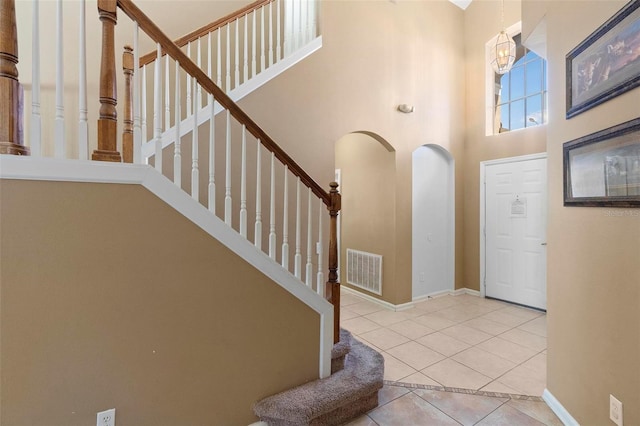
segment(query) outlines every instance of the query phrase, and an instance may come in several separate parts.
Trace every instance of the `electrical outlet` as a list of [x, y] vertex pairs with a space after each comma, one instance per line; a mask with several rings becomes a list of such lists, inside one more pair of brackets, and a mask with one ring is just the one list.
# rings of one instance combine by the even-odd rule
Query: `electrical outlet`
[[97, 421], [96, 425], [99, 426], [115, 426], [115, 408], [114, 408], [107, 410], [97, 413]]
[[610, 395], [610, 419], [619, 426], [623, 426], [623, 410], [622, 403], [612, 395]]

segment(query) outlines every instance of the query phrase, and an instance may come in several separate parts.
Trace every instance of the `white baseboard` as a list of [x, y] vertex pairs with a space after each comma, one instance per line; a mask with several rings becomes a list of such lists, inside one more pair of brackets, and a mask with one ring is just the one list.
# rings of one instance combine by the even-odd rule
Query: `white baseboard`
[[416, 297], [410, 302], [396, 305], [381, 299], [372, 296], [346, 286], [341, 286], [341, 289], [347, 293], [355, 295], [373, 303], [377, 304], [393, 311], [404, 311], [413, 308], [416, 304], [426, 300], [450, 295], [455, 296], [465, 294], [480, 297], [480, 291], [465, 288], [454, 290], [446, 290], [427, 295]]
[[579, 424], [571, 415], [562, 405], [551, 393], [548, 389], [545, 389], [542, 396], [543, 399], [554, 413], [555, 413], [565, 426], [580, 426]]

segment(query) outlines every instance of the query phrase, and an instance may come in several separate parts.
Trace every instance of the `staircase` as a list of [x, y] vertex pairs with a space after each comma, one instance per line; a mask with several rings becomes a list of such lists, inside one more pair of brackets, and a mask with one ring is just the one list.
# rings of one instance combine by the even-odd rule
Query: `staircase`
[[[42, 122], [52, 117], [41, 112], [39, 2], [33, 2], [32, 78], [29, 93], [31, 110], [26, 127], [23, 123], [24, 96], [18, 81], [18, 55], [14, 0], [2, 2], [2, 28], [12, 29], [0, 43], [1, 62], [8, 72], [0, 77], [0, 121], [0, 153], [34, 157], [17, 159], [0, 156], [0, 178], [141, 184], [320, 315], [318, 380], [263, 400], [255, 406], [255, 414], [273, 424], [339, 424], [377, 405], [377, 391], [382, 385], [382, 357], [339, 329], [340, 287], [337, 277], [336, 219], [340, 208], [340, 195], [334, 182], [326, 192], [277, 143], [234, 103], [321, 46], [314, 3], [294, 0], [261, 0], [173, 42], [130, 0], [97, 0], [102, 34], [99, 88], [99, 108], [96, 137], [90, 136], [87, 67], [84, 0], [80, 2], [80, 63], [78, 81], [78, 125], [70, 138], [64, 114], [65, 88], [63, 77], [62, 1], [57, 2], [57, 37], [55, 109], [51, 134]], [[130, 18], [133, 31], [131, 46], [126, 46], [122, 58], [123, 73], [116, 72], [115, 33], [118, 9]], [[140, 56], [140, 45], [155, 44], [155, 52]], [[122, 105], [118, 107], [117, 81], [124, 90]], [[98, 141], [89, 161], [90, 142]], [[119, 145], [118, 127], [122, 126], [122, 141]], [[107, 165], [123, 161], [133, 165]], [[325, 299], [333, 305], [328, 311]], [[52, 153], [54, 159], [42, 158]]]

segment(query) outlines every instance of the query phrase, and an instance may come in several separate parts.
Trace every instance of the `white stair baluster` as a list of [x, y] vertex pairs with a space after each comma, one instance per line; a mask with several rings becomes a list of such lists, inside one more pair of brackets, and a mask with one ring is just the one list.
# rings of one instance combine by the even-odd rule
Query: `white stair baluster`
[[[207, 74], [209, 78], [213, 81], [214, 81], [213, 71], [212, 66], [212, 34], [210, 31], [207, 36], [207, 49], [208, 53], [207, 56]], [[207, 96], [207, 105], [212, 105], [212, 97], [209, 93]]]
[[32, 100], [30, 144], [31, 155], [37, 157], [42, 155], [41, 130], [40, 93], [40, 36], [39, 31], [40, 27], [39, 22], [39, 0], [34, 0], [33, 4], [32, 53]]
[[242, 128], [241, 161], [241, 189], [240, 212], [240, 233], [243, 237], [247, 238], [247, 210], [246, 187], [246, 128], [244, 124]]
[[231, 45], [230, 24], [225, 25], [227, 29], [226, 45], [226, 92], [228, 92], [232, 89], [231, 86]]
[[[196, 82], [197, 93], [194, 88], [194, 97], [195, 95], [197, 100], [194, 104], [194, 110], [202, 108], [202, 89], [201, 85]], [[202, 58], [201, 39], [203, 38], [198, 38], [197, 43], [197, 62], [198, 68], [202, 69]], [[194, 77], [194, 81], [196, 81], [195, 79]]]
[[306, 45], [307, 39], [308, 16], [308, 10], [307, 5], [308, 1], [301, 1], [301, 28], [300, 35], [301, 41], [300, 46]]
[[210, 114], [209, 121], [209, 172], [208, 195], [208, 210], [215, 214], [216, 208], [215, 170], [215, 102], [213, 96], [209, 95]]
[[142, 138], [141, 127], [140, 104], [140, 78], [139, 55], [139, 27], [137, 22], [134, 22], [134, 32], [133, 36], [134, 54], [133, 95], [134, 137], [133, 160], [134, 164], [141, 164], [141, 154]]
[[261, 178], [261, 140], [257, 138], [256, 159], [256, 216], [254, 234], [254, 245], [260, 250], [262, 246], [262, 217], [261, 194], [261, 185], [262, 187]]
[[243, 50], [243, 83], [249, 79], [249, 71], [248, 64], [249, 66], [248, 47], [248, 15], [244, 15], [244, 36], [243, 45], [244, 49]]
[[322, 296], [324, 296], [324, 278], [322, 266], [323, 262], [323, 243], [322, 245], [323, 238], [322, 219], [324, 211], [324, 204], [322, 198], [319, 201], [318, 229], [317, 254], [317, 293]]
[[235, 54], [234, 59], [235, 57], [234, 70], [234, 82], [233, 87], [236, 88], [239, 86], [240, 74], [239, 69], [240, 71], [239, 46], [239, 27], [240, 23], [237, 18], [235, 21]]
[[257, 70], [256, 61], [257, 56], [256, 49], [256, 35], [257, 30], [256, 23], [256, 18], [257, 10], [252, 11], [252, 44], [251, 42], [252, 48], [252, 76], [255, 77], [256, 75]]
[[265, 37], [264, 33], [265, 23], [265, 9], [263, 6], [261, 9], [261, 20], [260, 29], [261, 27], [260, 36], [260, 50], [261, 54], [260, 59], [260, 70], [262, 73], [265, 69]]
[[216, 31], [217, 35], [217, 50], [216, 54], [217, 58], [216, 66], [217, 70], [216, 78], [216, 82], [219, 87], [222, 88], [222, 74], [221, 45], [221, 35], [222, 29], [220, 28]]
[[226, 147], [225, 170], [225, 223], [231, 227], [232, 225], [232, 208], [231, 185], [231, 118], [230, 111], [226, 110]]
[[272, 151], [271, 156], [270, 185], [270, 216], [269, 239], [269, 256], [274, 260], [276, 260], [276, 234], [275, 211], [275, 155]]
[[312, 0], [310, 4], [311, 4], [312, 15], [311, 30], [311, 39], [315, 39], [318, 35], [317, 25], [318, 3], [316, 0]]
[[164, 127], [164, 131], [168, 131], [171, 127], [171, 121], [170, 98], [170, 72], [169, 74], [170, 66], [169, 62], [170, 58], [168, 54], [165, 57], [165, 87], [164, 92], [165, 96], [164, 101], [164, 116], [165, 122]]
[[299, 177], [297, 177], [296, 188], [296, 204], [295, 243], [294, 268], [294, 274], [297, 278], [301, 280], [301, 268], [302, 264], [301, 245], [301, 196], [300, 187], [301, 183]]
[[288, 231], [288, 167], [285, 165], [284, 176], [283, 199], [283, 233], [282, 254], [282, 258], [281, 260], [283, 268], [287, 270], [289, 269], [289, 254]]
[[282, 52], [281, 49], [281, 0], [276, 0], [276, 62], [280, 61]]
[[57, 7], [56, 52], [56, 94], [55, 123], [54, 152], [56, 158], [64, 158], [65, 154], [64, 143], [65, 136], [64, 119], [64, 70], [63, 33], [63, 0], [57, 0]]
[[269, 47], [268, 56], [269, 66], [272, 66], [274, 62], [273, 53], [273, 1], [269, 5], [268, 22], [269, 20], [268, 31], [268, 43]]
[[[192, 82], [192, 78], [187, 72], [186, 77], [186, 118], [191, 117], [192, 113], [192, 88], [191, 86]], [[191, 59], [191, 41], [187, 45], [187, 51], [186, 55]]]
[[175, 61], [175, 92], [174, 92], [176, 101], [175, 112], [175, 132], [174, 155], [174, 183], [180, 188], [182, 187], [181, 180], [182, 175], [181, 168], [182, 161], [181, 156], [181, 143], [180, 126], [181, 122], [180, 81], [180, 66], [178, 61]]
[[[197, 97], [194, 97], [193, 102], [193, 115], [194, 125], [192, 133], [192, 165], [191, 188], [191, 194], [193, 199], [199, 202], [199, 152], [198, 119], [198, 102]], [[193, 93], [196, 94], [200, 86], [195, 78], [193, 78]]]
[[86, 0], [80, 0], [80, 7], [79, 42], [80, 46], [79, 59], [79, 115], [78, 138], [78, 158], [81, 160], [88, 160], [89, 156], [88, 151], [88, 117], [87, 94], [87, 78], [86, 55]]
[[[143, 65], [141, 72], [141, 93], [140, 97], [141, 107], [141, 143], [148, 143], [147, 117], [147, 88], [146, 65]], [[147, 156], [144, 160], [145, 165], [149, 163], [149, 159]]]
[[308, 191], [307, 233], [307, 255], [306, 259], [305, 280], [307, 286], [312, 288], [313, 284], [313, 276], [312, 253], [312, 192], [310, 187]]
[[161, 138], [162, 132], [162, 88], [161, 65], [161, 47], [159, 43], [157, 43], [157, 53], [154, 70], [154, 133], [155, 155], [154, 161], [155, 169], [162, 173], [162, 142]]

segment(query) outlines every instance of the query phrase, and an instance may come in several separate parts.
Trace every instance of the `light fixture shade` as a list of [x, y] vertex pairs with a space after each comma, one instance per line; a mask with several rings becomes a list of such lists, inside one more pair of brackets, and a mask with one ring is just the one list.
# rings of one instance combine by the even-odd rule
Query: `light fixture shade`
[[492, 67], [497, 74], [504, 74], [510, 70], [515, 60], [516, 54], [516, 45], [513, 39], [503, 30], [498, 35], [495, 43], [490, 52], [490, 62]]

